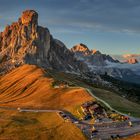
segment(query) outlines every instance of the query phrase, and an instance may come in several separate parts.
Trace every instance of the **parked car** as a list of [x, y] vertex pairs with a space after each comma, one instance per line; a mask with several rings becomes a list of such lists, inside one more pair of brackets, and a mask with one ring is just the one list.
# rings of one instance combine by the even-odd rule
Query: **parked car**
[[80, 121], [75, 121], [72, 123], [78, 124], [79, 122]]

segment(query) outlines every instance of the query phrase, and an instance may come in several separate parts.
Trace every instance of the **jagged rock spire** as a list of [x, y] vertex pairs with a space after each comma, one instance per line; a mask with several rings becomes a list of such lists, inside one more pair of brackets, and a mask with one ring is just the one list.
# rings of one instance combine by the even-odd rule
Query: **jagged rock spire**
[[21, 16], [21, 20], [22, 24], [23, 24], [27, 25], [31, 23], [37, 25], [38, 25], [38, 13], [36, 11], [32, 10], [26, 10], [25, 12], [24, 10]]

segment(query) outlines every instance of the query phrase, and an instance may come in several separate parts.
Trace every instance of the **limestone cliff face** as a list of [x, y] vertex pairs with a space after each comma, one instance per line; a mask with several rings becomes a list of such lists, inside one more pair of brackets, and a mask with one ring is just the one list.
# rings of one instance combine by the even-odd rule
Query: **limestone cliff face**
[[70, 71], [78, 69], [79, 62], [78, 62], [73, 58], [73, 54], [67, 49], [63, 43], [57, 40], [53, 39], [48, 29], [40, 26], [38, 24], [38, 14], [36, 11], [32, 10], [27, 10], [22, 13], [22, 14], [18, 21], [13, 23], [10, 25], [6, 26], [5, 30], [4, 31], [0, 33], [0, 67], [1, 73], [5, 69], [12, 69], [13, 67], [21, 65], [25, 63], [38, 65], [39, 66], [47, 68], [55, 68], [59, 70], [66, 70]]
[[5, 29], [0, 35], [0, 42], [1, 42], [0, 46], [1, 50], [0, 55], [2, 61], [5, 58], [6, 61], [12, 61], [12, 62], [17, 64], [22, 63], [38, 63], [38, 62], [43, 60], [43, 62], [46, 57], [47, 59], [47, 55], [50, 48], [50, 34], [48, 29], [38, 26], [38, 15], [35, 11], [31, 10], [28, 10], [23, 12], [21, 18], [19, 18], [18, 22], [15, 22], [11, 24], [13, 25], [8, 25]]

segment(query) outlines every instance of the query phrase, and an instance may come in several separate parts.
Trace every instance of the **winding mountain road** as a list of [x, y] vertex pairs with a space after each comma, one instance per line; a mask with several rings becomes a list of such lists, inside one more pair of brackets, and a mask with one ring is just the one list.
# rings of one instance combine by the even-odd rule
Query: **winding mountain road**
[[117, 113], [122, 115], [127, 116], [132, 120], [130, 121], [136, 121], [136, 120], [140, 121], [140, 119], [138, 118], [133, 117], [118, 111], [119, 110], [117, 110], [113, 108], [105, 101], [94, 95], [90, 89], [86, 88], [85, 87], [86, 90], [92, 97], [101, 102], [107, 107], [111, 110], [115, 111]]
[[[78, 123], [75, 123], [76, 126], [82, 130], [82, 131], [88, 138], [89, 139], [98, 138], [102, 139], [102, 140], [110, 138], [111, 135], [115, 135], [114, 136], [118, 135], [122, 137], [128, 136], [140, 132], [140, 119], [139, 121], [137, 120], [138, 121], [133, 121], [133, 127], [129, 127], [127, 121], [122, 123], [113, 122], [111, 123], [96, 123], [94, 126], [98, 131], [98, 133], [92, 138], [91, 137], [92, 133], [91, 132], [91, 128], [92, 130], [93, 125], [91, 125], [82, 121], [78, 121]], [[70, 121], [73, 123], [77, 121], [77, 118], [74, 116], [69, 112], [62, 110], [56, 110], [40, 109], [32, 109], [16, 108], [4, 107], [0, 107], [0, 109], [9, 110], [13, 110], [21, 112], [27, 112], [44, 113], [54, 112], [58, 114], [60, 113], [60, 112], [64, 114], [70, 118]], [[61, 117], [64, 119], [62, 116]]]
[[[130, 118], [133, 125], [131, 128], [128, 124], [128, 121], [122, 122], [107, 122], [95, 123], [94, 126], [98, 131], [91, 139], [92, 132], [91, 132], [93, 125], [89, 124], [84, 121], [80, 121], [74, 116], [69, 112], [64, 110], [60, 110], [54, 109], [56, 110], [46, 109], [31, 109], [23, 108], [17, 107], [19, 108], [5, 107], [0, 107], [0, 109], [9, 110], [13, 110], [21, 112], [28, 112], [43, 113], [47, 113], [52, 112], [56, 113], [65, 120], [65, 118], [59, 114], [60, 112], [66, 115], [73, 124], [74, 122], [76, 126], [87, 136], [89, 140], [91, 140], [95, 138], [98, 139], [102, 139], [102, 140], [106, 139], [110, 139], [110, 136], [115, 136], [119, 135], [120, 137], [124, 137], [132, 135], [140, 132], [140, 119], [139, 119], [132, 117]], [[107, 103], [103, 100], [94, 95], [93, 94], [90, 90], [91, 89], [86, 89], [87, 91], [90, 95], [106, 105], [109, 109], [113, 110], [120, 114], [124, 114], [114, 109]], [[77, 122], [78, 120], [78, 124]]]

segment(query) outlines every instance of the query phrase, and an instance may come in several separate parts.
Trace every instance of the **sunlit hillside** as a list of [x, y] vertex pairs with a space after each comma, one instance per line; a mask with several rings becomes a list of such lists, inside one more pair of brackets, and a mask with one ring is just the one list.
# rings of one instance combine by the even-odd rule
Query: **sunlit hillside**
[[84, 89], [80, 88], [64, 88], [66, 87], [60, 88], [55, 88], [51, 85], [54, 81], [54, 79], [52, 78], [45, 72], [41, 69], [33, 65], [24, 65], [14, 70], [0, 79], [0, 103], [1, 105], [17, 107], [25, 107], [47, 109], [65, 109], [69, 111], [73, 111], [76, 107], [80, 105], [84, 102], [89, 100], [93, 100], [93, 96], [92, 98]]
[[[42, 109], [57, 109], [64, 110], [68, 111], [74, 115], [77, 115], [77, 110], [83, 102], [88, 101], [93, 99], [85, 90], [81, 88], [71, 87], [60, 87], [55, 88], [52, 84], [56, 81], [47, 72], [33, 65], [24, 65], [16, 69], [4, 76], [0, 80], [0, 107], [12, 107], [16, 108], [21, 107], [19, 108]], [[63, 119], [55, 113], [29, 113], [25, 112], [17, 113], [17, 111], [1, 111], [0, 122], [2, 124], [0, 127], [0, 138], [13, 138], [18, 140], [25, 139], [28, 135], [28, 139], [31, 139], [31, 136], [33, 139], [42, 138], [50, 139], [52, 138], [57, 140], [59, 136], [62, 139], [75, 139], [75, 137], [81, 139], [85, 139], [84, 135], [81, 132], [74, 124], [69, 123], [65, 123]], [[31, 130], [29, 134], [29, 130]], [[36, 131], [38, 132], [36, 135]]]
[[139, 135], [135, 135], [131, 136], [129, 138], [125, 138], [121, 140], [140, 140], [140, 133]]
[[54, 140], [58, 140], [58, 138], [61, 138], [61, 140], [75, 140], [79, 139], [82, 140], [86, 140], [85, 136], [82, 133], [75, 125], [69, 122], [66, 122], [55, 113], [33, 113], [12, 111], [8, 111], [0, 110], [0, 139], [5, 140], [49, 140], [53, 139]]

